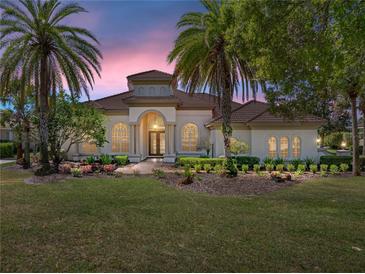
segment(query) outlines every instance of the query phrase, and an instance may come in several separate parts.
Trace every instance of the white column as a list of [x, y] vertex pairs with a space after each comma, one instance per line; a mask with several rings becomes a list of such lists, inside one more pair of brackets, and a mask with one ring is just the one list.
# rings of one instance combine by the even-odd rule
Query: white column
[[175, 130], [176, 126], [175, 125], [171, 125], [170, 128], [170, 152], [171, 154], [175, 154], [176, 153], [175, 149], [176, 147]]
[[140, 154], [140, 125], [136, 125], [136, 153], [139, 154]]
[[165, 128], [165, 154], [168, 155], [170, 154], [170, 151], [169, 146], [170, 142], [169, 138], [170, 134], [169, 129], [170, 129], [170, 125], [166, 125]]
[[134, 125], [129, 125], [129, 131], [130, 135], [129, 138], [130, 136], [129, 141], [129, 152], [130, 154], [134, 154]]

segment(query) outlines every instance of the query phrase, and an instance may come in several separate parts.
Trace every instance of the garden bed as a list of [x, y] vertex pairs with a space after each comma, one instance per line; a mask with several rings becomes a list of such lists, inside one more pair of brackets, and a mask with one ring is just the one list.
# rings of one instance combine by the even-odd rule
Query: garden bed
[[202, 173], [195, 174], [193, 183], [188, 185], [182, 184], [184, 176], [177, 173], [166, 173], [164, 177], [160, 179], [167, 185], [175, 187], [179, 189], [188, 190], [196, 192], [203, 192], [215, 195], [227, 195], [231, 196], [242, 195], [257, 195], [285, 188], [295, 184], [302, 183], [309, 179], [320, 178], [319, 174], [305, 173], [299, 176], [295, 176], [291, 181], [286, 180], [280, 183], [276, 182], [271, 178], [269, 173], [263, 173], [262, 175], [258, 175], [252, 171], [246, 174], [240, 174], [236, 177], [232, 178], [221, 176], [216, 174]]

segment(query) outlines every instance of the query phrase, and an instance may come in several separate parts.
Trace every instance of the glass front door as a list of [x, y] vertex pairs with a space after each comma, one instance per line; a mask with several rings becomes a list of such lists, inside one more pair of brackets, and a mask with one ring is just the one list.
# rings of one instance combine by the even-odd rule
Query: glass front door
[[150, 131], [149, 134], [149, 155], [152, 156], [162, 156], [165, 152], [165, 132], [157, 131]]

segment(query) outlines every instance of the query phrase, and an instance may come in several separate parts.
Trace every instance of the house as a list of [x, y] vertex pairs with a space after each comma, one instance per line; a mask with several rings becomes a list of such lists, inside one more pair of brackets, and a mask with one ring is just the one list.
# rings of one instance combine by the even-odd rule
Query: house
[[[90, 143], [74, 145], [68, 153], [68, 158], [78, 160], [89, 155], [103, 154], [117, 155], [128, 154], [130, 162], [138, 162], [150, 157], [163, 157], [165, 162], [174, 162], [177, 155], [206, 155], [208, 151], [211, 156], [216, 157], [224, 155], [224, 149], [223, 136], [221, 132], [222, 117], [216, 97], [208, 94], [200, 93], [191, 95], [170, 86], [172, 75], [158, 70], [152, 70], [127, 76], [129, 91], [92, 101], [91, 105], [103, 111], [106, 116], [107, 142], [102, 148]], [[262, 159], [266, 157], [280, 157], [288, 159], [295, 158], [318, 158], [317, 143], [317, 128], [321, 125], [322, 121], [316, 117], [309, 115], [293, 121], [286, 120], [269, 113], [268, 104], [257, 101], [252, 101], [242, 104], [232, 101], [232, 114], [233, 138], [248, 144], [249, 148], [248, 154], [260, 157]]]

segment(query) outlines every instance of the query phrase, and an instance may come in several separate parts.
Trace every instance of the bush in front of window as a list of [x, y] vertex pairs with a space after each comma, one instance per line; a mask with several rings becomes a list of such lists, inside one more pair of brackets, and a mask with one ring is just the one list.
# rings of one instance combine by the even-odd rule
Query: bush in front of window
[[110, 155], [106, 154], [102, 154], [100, 157], [101, 164], [104, 165], [108, 165], [112, 163], [112, 159]]
[[117, 155], [119, 156], [114, 156], [114, 159], [116, 163], [118, 166], [122, 166], [127, 165], [128, 161], [128, 156], [126, 155]]
[[247, 165], [250, 167], [248, 168], [253, 168], [254, 165], [260, 163], [260, 159], [258, 157], [252, 156], [235, 156], [237, 157], [233, 157], [236, 162], [236, 163], [239, 168], [243, 166], [243, 165]]
[[269, 157], [265, 157], [267, 158], [264, 158], [263, 162], [265, 166], [268, 164], [269, 164], [273, 165], [274, 163], [274, 159]]
[[181, 157], [178, 159], [178, 163], [182, 166], [187, 166], [185, 165], [193, 166], [196, 164], [204, 165], [205, 164], [209, 164], [213, 166], [218, 165], [223, 165], [225, 159], [223, 158], [207, 158], [189, 157]]
[[301, 159], [297, 158], [298, 159], [294, 159], [289, 162], [294, 166], [295, 169], [297, 169], [299, 165], [303, 164], [303, 161]]
[[282, 158], [279, 157], [273, 160], [273, 165], [276, 166], [280, 165], [284, 165], [285, 160]]

